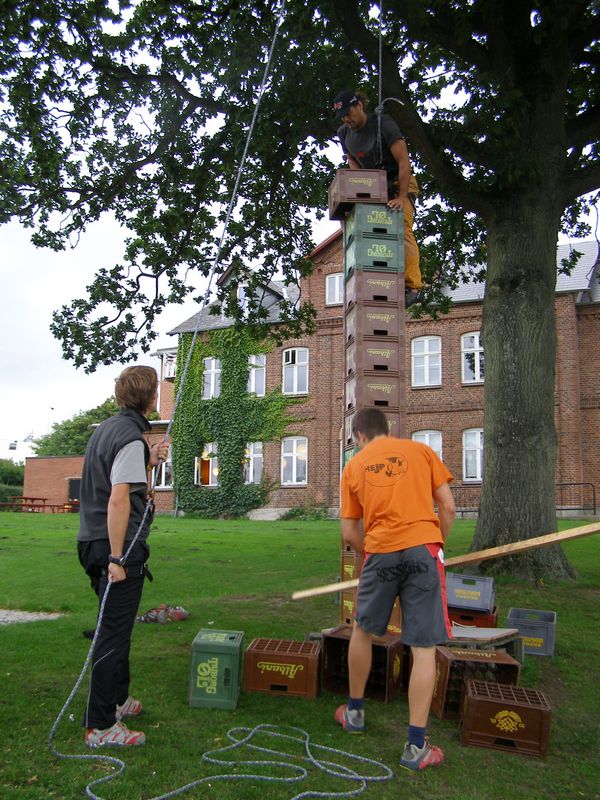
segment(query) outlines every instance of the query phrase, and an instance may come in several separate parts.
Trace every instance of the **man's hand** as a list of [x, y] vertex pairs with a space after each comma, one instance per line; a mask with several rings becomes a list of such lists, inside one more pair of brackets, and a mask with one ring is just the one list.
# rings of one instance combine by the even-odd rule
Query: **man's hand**
[[116, 564], [110, 563], [109, 562], [107, 571], [108, 575], [108, 581], [111, 583], [115, 583], [123, 581], [127, 579], [127, 574], [125, 568]]
[[150, 453], [149, 466], [154, 467], [158, 465], [158, 464], [167, 460], [170, 442], [166, 441], [162, 441], [152, 446]]
[[396, 197], [388, 201], [387, 206], [392, 209], [396, 211], [402, 211], [404, 207], [405, 201], [408, 199], [405, 197]]

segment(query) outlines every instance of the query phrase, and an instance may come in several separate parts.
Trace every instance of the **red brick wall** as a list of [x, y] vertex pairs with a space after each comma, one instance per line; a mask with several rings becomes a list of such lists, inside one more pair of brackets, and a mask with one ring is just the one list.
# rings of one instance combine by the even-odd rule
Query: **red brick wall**
[[170, 420], [172, 415], [174, 400], [174, 382], [169, 380], [163, 380], [160, 382], [159, 393], [159, 404], [158, 411], [161, 419]]
[[83, 462], [83, 456], [58, 456], [54, 457], [30, 457], [25, 459], [25, 473], [23, 495], [31, 497], [45, 497], [49, 504], [65, 504], [69, 499], [68, 493], [69, 485], [69, 479], [80, 478]]

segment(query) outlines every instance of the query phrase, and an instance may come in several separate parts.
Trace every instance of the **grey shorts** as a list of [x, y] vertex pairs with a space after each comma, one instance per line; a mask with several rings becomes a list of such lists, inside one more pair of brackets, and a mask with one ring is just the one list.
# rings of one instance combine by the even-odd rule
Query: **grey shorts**
[[370, 554], [366, 557], [359, 581], [356, 605], [356, 621], [360, 628], [375, 635], [381, 635], [385, 633], [395, 599], [399, 596], [402, 613], [402, 642], [408, 645], [418, 647], [429, 647], [446, 642], [451, 636], [451, 628], [447, 613], [444, 570], [442, 562], [437, 554], [442, 548], [438, 545], [422, 545], [395, 552]]

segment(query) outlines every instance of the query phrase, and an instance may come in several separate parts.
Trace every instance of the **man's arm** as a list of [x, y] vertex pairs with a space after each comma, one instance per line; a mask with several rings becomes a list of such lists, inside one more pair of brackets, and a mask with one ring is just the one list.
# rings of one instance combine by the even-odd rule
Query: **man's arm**
[[455, 505], [453, 496], [448, 483], [444, 483], [435, 489], [433, 493], [438, 509], [438, 515], [440, 522], [441, 531], [444, 541], [448, 538], [455, 516]]
[[388, 201], [389, 208], [403, 209], [405, 201], [407, 200], [408, 188], [411, 175], [411, 167], [407, 148], [404, 139], [398, 139], [390, 146], [390, 150], [398, 166], [399, 173], [398, 177], [399, 181], [399, 196]]
[[[123, 555], [123, 548], [129, 521], [131, 507], [130, 498], [130, 483], [119, 483], [112, 486], [107, 509], [107, 524], [111, 555], [118, 557]], [[109, 580], [113, 582], [119, 582], [126, 579], [125, 568], [109, 562], [108, 569]]]
[[361, 167], [359, 163], [348, 153], [346, 153], [346, 157], [347, 157], [350, 169], [352, 169], [356, 170], [361, 169]]
[[340, 519], [342, 537], [345, 543], [351, 547], [356, 553], [362, 554], [364, 551], [364, 535], [362, 523], [360, 519], [342, 518]]

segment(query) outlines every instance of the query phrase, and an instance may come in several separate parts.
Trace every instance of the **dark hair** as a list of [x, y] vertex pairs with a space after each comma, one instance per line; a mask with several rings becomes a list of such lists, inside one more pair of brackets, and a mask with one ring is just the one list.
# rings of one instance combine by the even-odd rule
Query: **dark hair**
[[134, 409], [144, 414], [151, 405], [157, 389], [158, 381], [156, 370], [152, 367], [142, 366], [133, 366], [125, 369], [115, 381], [115, 398], [119, 408], [124, 409], [129, 408]]
[[352, 430], [355, 437], [359, 432], [366, 436], [369, 441], [379, 435], [389, 435], [389, 429], [387, 419], [385, 415], [379, 408], [373, 407], [359, 409], [355, 415], [352, 422]]

